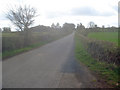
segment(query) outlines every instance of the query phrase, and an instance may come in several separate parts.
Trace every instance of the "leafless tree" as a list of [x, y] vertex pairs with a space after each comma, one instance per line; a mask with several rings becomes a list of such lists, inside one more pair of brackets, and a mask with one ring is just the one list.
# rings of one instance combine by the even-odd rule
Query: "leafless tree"
[[55, 27], [56, 27], [54, 23], [52, 23], [51, 27], [55, 29]]
[[91, 21], [91, 22], [88, 23], [88, 28], [95, 28], [95, 23]]
[[8, 32], [10, 33], [11, 32], [11, 28], [9, 27], [3, 27], [3, 32], [9, 33]]
[[36, 15], [36, 9], [29, 6], [28, 6], [24, 5], [26, 6], [21, 7], [23, 6], [20, 6], [14, 9], [9, 10], [9, 11], [6, 15], [7, 18], [16, 26], [22, 31], [28, 30], [28, 27], [33, 24], [34, 20], [34, 18]]
[[6, 15], [6, 16], [15, 26], [19, 28], [19, 30], [24, 31], [22, 33], [24, 36], [24, 46], [30, 45], [29, 44], [31, 40], [31, 34], [29, 28], [29, 26], [33, 24], [34, 20], [34, 17], [36, 17], [36, 9], [29, 6], [23, 5], [25, 6], [19, 6], [14, 9], [9, 10], [9, 11]]

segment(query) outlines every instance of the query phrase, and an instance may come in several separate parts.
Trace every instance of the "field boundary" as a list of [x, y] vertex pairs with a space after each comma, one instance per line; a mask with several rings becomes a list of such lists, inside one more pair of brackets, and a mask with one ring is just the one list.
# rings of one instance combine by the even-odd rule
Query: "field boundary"
[[8, 51], [2, 53], [2, 60], [4, 60], [11, 57], [18, 55], [22, 53], [27, 52], [34, 49], [38, 48], [44, 45], [52, 42], [60, 39], [65, 37], [66, 36], [70, 35], [72, 33], [67, 33], [69, 34], [65, 34], [64, 36], [57, 38], [52, 38], [52, 39], [48, 41], [44, 41], [43, 43], [43, 41], [35, 44], [30, 45], [26, 47], [14, 50]]
[[102, 80], [103, 83], [103, 81], [112, 87], [120, 87], [119, 77], [120, 73], [119, 74], [120, 67], [116, 66], [117, 65], [106, 63], [108, 62], [100, 61], [96, 59], [91, 56], [90, 51], [89, 53], [85, 47], [85, 43], [82, 42], [86, 40], [83, 40], [78, 34], [77, 32], [75, 35], [75, 36], [75, 53], [76, 59], [85, 65], [99, 77], [99, 80]]

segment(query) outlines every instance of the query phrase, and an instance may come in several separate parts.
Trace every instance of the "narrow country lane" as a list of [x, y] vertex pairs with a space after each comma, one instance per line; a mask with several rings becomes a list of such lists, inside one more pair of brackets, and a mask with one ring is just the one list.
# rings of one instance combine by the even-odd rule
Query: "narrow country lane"
[[2, 65], [3, 73], [3, 88], [88, 88], [93, 87], [92, 82], [95, 78], [96, 77], [92, 76], [87, 68], [80, 64], [79, 64], [77, 60], [75, 60], [74, 51], [74, 33], [63, 38], [45, 45], [41, 47], [19, 55], [15, 56], [4, 61], [3, 61]]

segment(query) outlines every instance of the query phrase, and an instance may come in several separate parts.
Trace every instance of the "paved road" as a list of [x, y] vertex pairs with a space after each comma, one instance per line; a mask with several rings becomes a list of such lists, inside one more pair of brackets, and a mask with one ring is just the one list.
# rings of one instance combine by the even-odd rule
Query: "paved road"
[[75, 60], [74, 53], [74, 33], [70, 35], [58, 40], [43, 46], [39, 48], [16, 56], [8, 59], [8, 60], [3, 61], [3, 88], [86, 88], [93, 87], [92, 82], [95, 78], [90, 73], [87, 69], [87, 68], [82, 65], [81, 65]]

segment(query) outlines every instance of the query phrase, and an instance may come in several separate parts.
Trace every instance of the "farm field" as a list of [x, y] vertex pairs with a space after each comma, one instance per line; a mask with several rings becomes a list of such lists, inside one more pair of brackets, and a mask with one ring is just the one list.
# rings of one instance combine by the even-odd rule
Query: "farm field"
[[[75, 36], [75, 55], [77, 59], [77, 60], [81, 62], [85, 65], [92, 71], [96, 73], [99, 77], [99, 81], [102, 81], [103, 83], [103, 80], [112, 87], [112, 86], [116, 86], [115, 85], [118, 81], [118, 73], [119, 67], [115, 65], [106, 63], [106, 62], [99, 61], [92, 57], [90, 53], [88, 53], [85, 47], [83, 46], [85, 46], [80, 37], [78, 33], [76, 33]], [[113, 68], [115, 69], [110, 69]], [[94, 82], [96, 82], [95, 80]]]
[[[117, 53], [118, 55], [117, 49], [111, 50], [110, 48], [114, 48], [110, 45], [110, 47], [109, 46], [110, 43], [109, 42], [112, 42], [116, 44], [119, 42], [117, 42], [118, 38], [117, 39], [118, 34], [115, 32], [111, 33], [113, 32], [90, 32], [87, 37], [82, 34], [78, 32], [75, 35], [75, 55], [77, 59], [78, 60], [88, 67], [89, 69], [98, 75], [100, 80], [99, 81], [103, 82], [105, 81], [108, 86], [110, 85], [112, 87], [119, 87], [118, 80], [119, 82], [118, 78], [119, 74], [118, 71], [119, 73], [119, 68], [120, 68], [118, 64], [117, 63], [118, 58], [117, 60]], [[108, 45], [107, 48], [105, 47], [104, 46], [104, 45]], [[103, 40], [107, 43], [105, 43], [100, 40]], [[108, 42], [106, 42], [107, 40]], [[91, 39], [92, 38], [94, 39]], [[95, 39], [97, 40], [94, 40]], [[114, 47], [114, 44], [113, 45]], [[112, 58], [109, 58], [110, 57]]]
[[115, 43], [117, 46], [118, 44], [118, 32], [92, 32], [88, 34], [89, 39], [90, 38], [94, 38], [95, 39], [107, 41]]
[[18, 35], [16, 32], [14, 33], [2, 33], [2, 37], [17, 37]]
[[[18, 32], [13, 32], [9, 33], [2, 33], [2, 37], [16, 37], [20, 36]], [[32, 36], [41, 36], [50, 34], [50, 32], [32, 32]], [[22, 36], [22, 35], [21, 34], [21, 36]]]
[[24, 45], [24, 37], [23, 33], [12, 32], [10, 33], [2, 33], [2, 57], [5, 58], [16, 55], [18, 54], [32, 49], [43, 45], [50, 42], [54, 41], [63, 37], [71, 33], [72, 32], [68, 32], [64, 31], [61, 32], [53, 30], [52, 31], [40, 32], [32, 32], [29, 37], [30, 43], [29, 41], [29, 45], [25, 46]]

